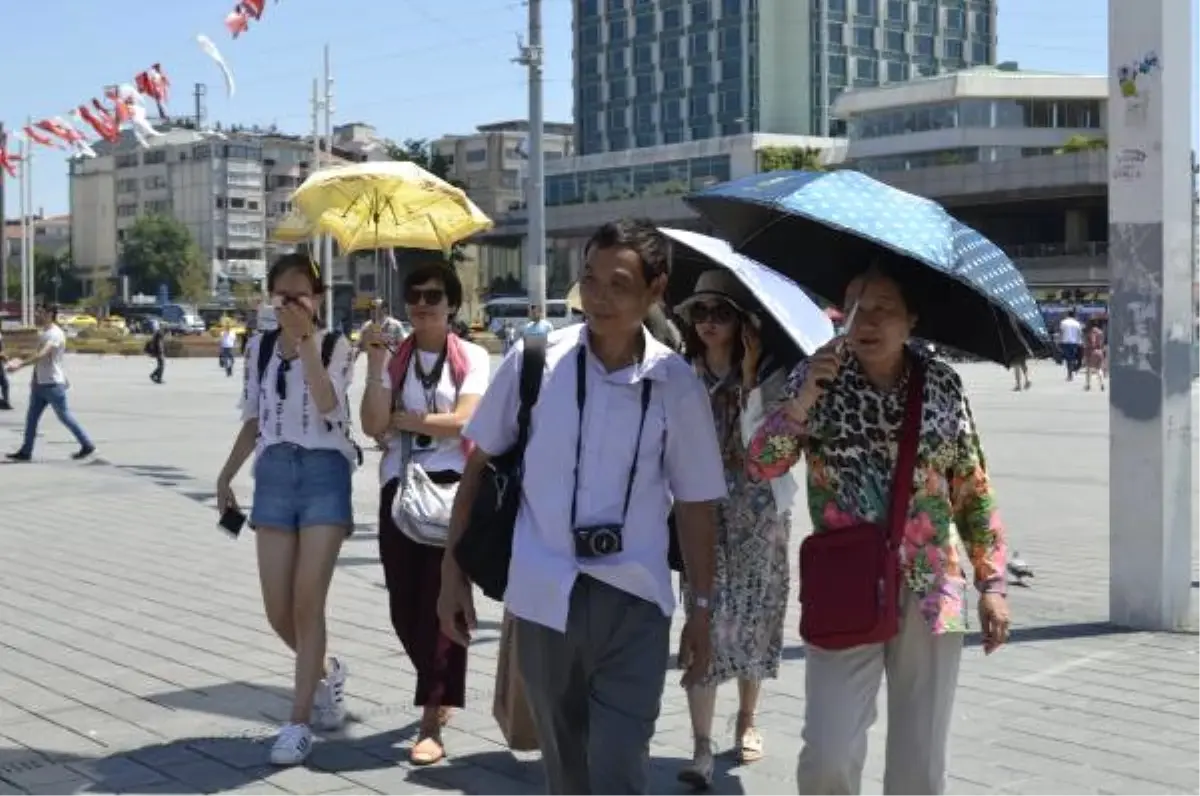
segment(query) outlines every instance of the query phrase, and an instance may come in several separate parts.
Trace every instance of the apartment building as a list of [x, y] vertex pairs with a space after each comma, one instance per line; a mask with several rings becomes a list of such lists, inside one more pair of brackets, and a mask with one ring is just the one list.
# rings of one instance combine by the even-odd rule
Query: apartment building
[[[473, 134], [444, 136], [431, 143], [432, 151], [447, 161], [451, 178], [463, 184], [471, 199], [488, 215], [493, 218], [521, 207], [524, 201], [524, 183], [526, 173], [529, 127], [526, 119], [479, 125]], [[544, 124], [543, 147], [546, 161], [551, 162], [571, 156], [574, 152], [573, 129], [571, 124], [549, 122]]]
[[[173, 216], [188, 227], [211, 266], [212, 289], [234, 282], [264, 280], [269, 261], [295, 247], [274, 242], [271, 231], [290, 212], [290, 195], [311, 172], [314, 158], [312, 139], [287, 135], [275, 129], [235, 127], [213, 133], [180, 127], [166, 130], [143, 149], [129, 136], [113, 146], [97, 146], [97, 158], [72, 160], [70, 167], [71, 244], [76, 267], [85, 283], [117, 274], [122, 237], [141, 214], [161, 213]], [[322, 156], [323, 163], [340, 163], [386, 157], [386, 150], [369, 125], [357, 124], [336, 128], [332, 155]], [[335, 258], [333, 281], [347, 279], [344, 258]]]
[[584, 155], [754, 133], [842, 136], [842, 125], [829, 115], [829, 107], [845, 89], [900, 82], [916, 77], [996, 62], [995, 24], [997, 0], [578, 0], [574, 17], [575, 71], [575, 123], [579, 154]]

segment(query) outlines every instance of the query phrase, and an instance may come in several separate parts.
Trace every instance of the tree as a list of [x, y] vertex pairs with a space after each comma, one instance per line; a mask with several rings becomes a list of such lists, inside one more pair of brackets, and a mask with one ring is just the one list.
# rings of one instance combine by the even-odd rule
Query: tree
[[811, 171], [821, 171], [825, 169], [822, 160], [822, 151], [816, 148], [806, 147], [765, 147], [757, 151], [758, 158], [759, 172], [768, 172], [786, 170]]
[[1095, 137], [1081, 134], [1077, 134], [1069, 137], [1060, 148], [1055, 150], [1055, 154], [1067, 154], [1090, 151], [1099, 151], [1107, 149], [1107, 140], [1102, 137]]
[[242, 281], [238, 281], [233, 283], [231, 290], [233, 297], [238, 308], [243, 309], [249, 309], [258, 305], [262, 291], [255, 282]]
[[71, 269], [68, 256], [65, 252], [56, 254], [42, 250], [35, 250], [34, 275], [35, 294], [43, 299], [57, 303], [73, 303], [81, 297], [82, 285]]
[[[387, 153], [392, 160], [413, 162], [430, 173], [456, 187], [465, 191], [467, 186], [451, 177], [451, 164], [449, 160], [432, 149], [429, 142], [424, 139], [405, 139], [401, 144], [390, 141], [386, 142]], [[463, 245], [460, 243], [453, 246], [448, 258], [450, 263], [457, 265], [464, 261]]]
[[[171, 295], [193, 294], [191, 298], [201, 298], [208, 293], [208, 264], [187, 227], [175, 218], [162, 215], [146, 215], [138, 218], [126, 232], [121, 251], [122, 273], [128, 277], [131, 292], [155, 295], [164, 283]], [[204, 288], [199, 288], [201, 277]]]
[[89, 298], [88, 304], [98, 316], [106, 313], [109, 306], [115, 295], [115, 289], [113, 283], [113, 279], [104, 277], [93, 280], [91, 296]]

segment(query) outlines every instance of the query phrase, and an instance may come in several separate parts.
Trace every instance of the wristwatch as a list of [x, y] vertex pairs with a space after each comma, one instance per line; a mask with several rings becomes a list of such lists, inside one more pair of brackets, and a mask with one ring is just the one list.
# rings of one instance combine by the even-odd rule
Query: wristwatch
[[691, 597], [691, 604], [693, 608], [708, 611], [711, 607], [709, 596], [703, 595], [693, 594]]

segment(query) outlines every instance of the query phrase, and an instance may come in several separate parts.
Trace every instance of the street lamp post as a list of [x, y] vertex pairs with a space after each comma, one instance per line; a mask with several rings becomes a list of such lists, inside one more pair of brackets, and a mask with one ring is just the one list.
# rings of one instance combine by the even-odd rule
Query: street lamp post
[[1190, 37], [1195, 25], [1188, 0], [1108, 0], [1108, 166], [1111, 388], [1110, 393], [1110, 618], [1113, 624], [1147, 630], [1177, 631], [1193, 626], [1191, 585], [1193, 532], [1196, 526], [1195, 470], [1192, 422], [1192, 347], [1193, 311], [1190, 153], [1192, 136], [1190, 110], [1195, 67]]

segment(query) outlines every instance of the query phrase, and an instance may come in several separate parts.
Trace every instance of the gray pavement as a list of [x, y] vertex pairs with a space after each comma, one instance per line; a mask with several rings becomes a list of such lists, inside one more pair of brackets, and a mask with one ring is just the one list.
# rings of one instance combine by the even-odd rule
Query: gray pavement
[[[415, 728], [412, 670], [390, 630], [376, 553], [376, 455], [356, 477], [357, 533], [344, 548], [331, 599], [331, 647], [351, 665], [348, 689], [353, 720], [344, 732], [323, 738], [306, 767], [275, 771], [264, 764], [272, 727], [285, 715], [292, 663], [263, 621], [250, 540], [231, 541], [216, 530], [212, 484], [236, 428], [237, 379], [225, 379], [213, 362], [171, 361], [163, 387], [148, 382], [149, 365], [141, 359], [71, 357], [72, 406], [99, 446], [99, 459], [84, 465], [68, 460], [75, 446], [52, 416], [46, 416], [35, 463], [0, 468], [0, 794], [84, 792], [541, 793], [536, 756], [508, 753], [490, 715], [500, 612], [481, 598], [481, 630], [471, 652], [470, 703], [445, 732], [450, 760], [428, 770], [408, 766], [406, 745]], [[972, 636], [963, 666], [953, 733], [951, 793], [1179, 793], [1200, 791], [1196, 634], [1127, 633], [1107, 625], [1107, 397], [1066, 383], [1051, 365], [1036, 366], [1033, 391], [1014, 395], [1008, 373], [991, 366], [964, 366], [1012, 544], [1037, 570], [1031, 588], [1013, 588], [1014, 643], [986, 659]], [[749, 768], [720, 764], [715, 790], [726, 793], [794, 793], [793, 775], [803, 714], [804, 651], [791, 616], [781, 678], [766, 685], [760, 718], [769, 756]], [[653, 793], [679, 793], [674, 775], [691, 748], [684, 695], [671, 677], [653, 747]], [[866, 789], [880, 791], [886, 719], [872, 733]], [[736, 694], [727, 687], [718, 706], [718, 740], [729, 746]], [[17, 447], [22, 413], [0, 413], [0, 449]], [[245, 475], [235, 485], [248, 502], [252, 486]], [[800, 512], [793, 544], [809, 526]], [[18, 409], [26, 402], [17, 384]]]

